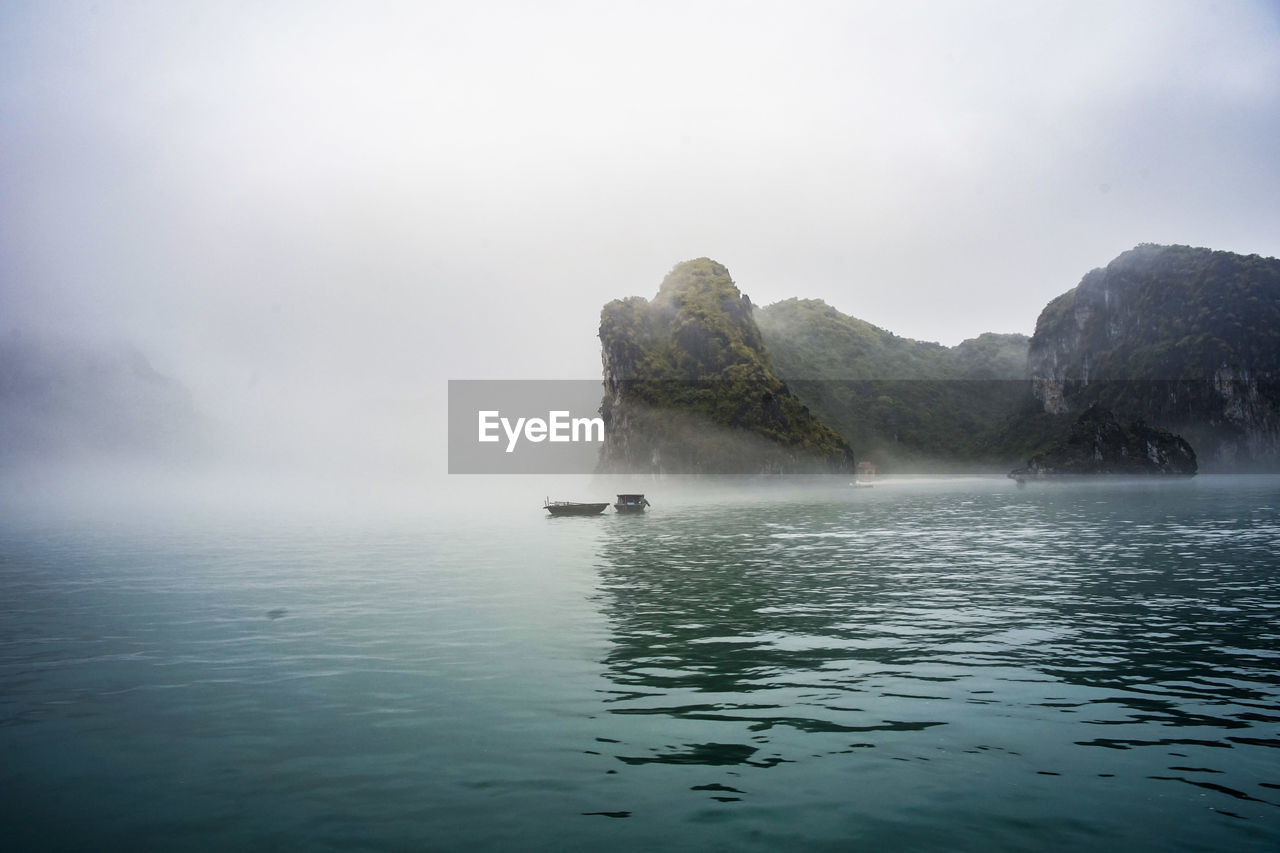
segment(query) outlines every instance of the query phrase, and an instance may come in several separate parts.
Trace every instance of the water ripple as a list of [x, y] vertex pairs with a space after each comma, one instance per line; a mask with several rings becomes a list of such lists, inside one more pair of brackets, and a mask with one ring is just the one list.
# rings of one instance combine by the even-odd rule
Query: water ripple
[[657, 500], [649, 515], [546, 523], [535, 513], [403, 522], [119, 519], [0, 527], [0, 780], [15, 846], [72, 849], [139, 846], [413, 849], [778, 849], [1108, 849], [1271, 850], [1280, 845], [1280, 629], [1280, 480], [1196, 481], [1163, 487], [1117, 483], [1017, 490], [1005, 482]]
[[[1232, 781], [1205, 783], [1167, 772], [1128, 773], [1132, 785], [1185, 782], [1217, 796], [1268, 807], [1257, 813], [1233, 804], [1231, 817], [1274, 826], [1269, 800], [1246, 792], [1275, 782], [1274, 764], [1257, 754], [1277, 745], [1274, 709], [1280, 702], [1274, 615], [1280, 600], [1280, 531], [1273, 513], [1228, 504], [1190, 488], [1149, 501], [1068, 488], [1031, 494], [985, 491], [952, 504], [927, 494], [789, 505], [785, 522], [760, 520], [764, 505], [698, 507], [662, 520], [663, 537], [653, 537], [648, 525], [611, 529], [601, 570], [602, 604], [612, 623], [612, 646], [605, 659], [609, 680], [625, 689], [606, 701], [611, 713], [698, 722], [725, 742], [740, 742], [746, 733], [781, 762], [806, 762], [812, 773], [817, 755], [837, 756], [838, 734], [862, 733], [861, 745], [900, 754], [923, 747], [970, 755], [977, 736], [1011, 754], [1035, 753], [1041, 763], [1073, 767], [1072, 797], [1081, 797], [1081, 778], [1114, 779], [1118, 769], [1103, 752], [1154, 748], [1142, 763], [1152, 771], [1165, 771], [1169, 747], [1181, 747], [1204, 769]], [[690, 763], [699, 752], [665, 752], [654, 746], [646, 763], [673, 754]], [[1026, 772], [1065, 779], [1063, 771], [1041, 767]], [[1097, 728], [1123, 730], [1120, 736], [1097, 736]], [[1187, 736], [1152, 735], [1172, 727]]]

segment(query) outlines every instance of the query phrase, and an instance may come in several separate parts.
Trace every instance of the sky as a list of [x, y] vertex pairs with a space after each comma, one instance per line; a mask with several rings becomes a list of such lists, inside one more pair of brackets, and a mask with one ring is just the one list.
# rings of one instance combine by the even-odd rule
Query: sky
[[986, 331], [1031, 333], [1043, 304], [1138, 242], [1177, 243], [1280, 256], [1280, 6], [1274, 2], [656, 2], [165, 2], [3, 3], [0, 21], [0, 327], [128, 339], [215, 415], [284, 430], [318, 448], [381, 430], [405, 444], [445, 406], [447, 379], [553, 379], [599, 377], [598, 310], [612, 298], [652, 294], [675, 263], [704, 255], [721, 262], [758, 306], [793, 296], [815, 298], [903, 336], [952, 344]]

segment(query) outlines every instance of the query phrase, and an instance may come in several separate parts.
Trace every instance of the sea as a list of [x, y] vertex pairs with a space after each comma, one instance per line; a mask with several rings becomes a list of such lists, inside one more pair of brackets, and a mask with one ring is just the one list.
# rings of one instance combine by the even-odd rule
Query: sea
[[[73, 505], [9, 499], [0, 520], [0, 844], [6, 851], [47, 850], [975, 850], [1274, 851], [1280, 848], [1280, 477], [1201, 477], [1172, 481], [1091, 480], [1017, 485], [1005, 478], [899, 478], [856, 489], [846, 482], [689, 484], [677, 478], [626, 484], [653, 504], [640, 516], [548, 517], [538, 481], [489, 479], [455, 499], [370, 505], [157, 501], [140, 508], [105, 494]], [[604, 500], [612, 496], [586, 481], [553, 499]]]

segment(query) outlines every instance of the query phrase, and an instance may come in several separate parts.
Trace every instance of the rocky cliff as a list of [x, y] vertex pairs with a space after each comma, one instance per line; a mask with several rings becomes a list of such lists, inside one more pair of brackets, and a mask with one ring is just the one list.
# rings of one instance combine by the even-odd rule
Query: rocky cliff
[[754, 320], [750, 300], [740, 292], [723, 265], [703, 258], [678, 264], [666, 277], [652, 302], [639, 297], [612, 301], [602, 309], [600, 330], [605, 392], [600, 410], [607, 429], [600, 459], [600, 470], [666, 473], [719, 473], [732, 474], [846, 472], [852, 469], [853, 454], [845, 441], [811, 414], [775, 373]]
[[1095, 405], [1086, 409], [1075, 422], [1065, 439], [1031, 458], [1025, 468], [1014, 471], [1010, 476], [1020, 479], [1038, 479], [1063, 475], [1153, 475], [1191, 476], [1197, 472], [1197, 454], [1185, 440], [1165, 430], [1148, 426], [1139, 420], [1124, 428], [1111, 412]]
[[1280, 468], [1280, 260], [1197, 248], [1147, 244], [1122, 254], [1105, 267], [1088, 273], [1075, 288], [1052, 301], [1040, 314], [1028, 353], [1028, 371], [1034, 392], [1046, 414], [1073, 415], [1099, 403], [1125, 419], [1139, 418], [1184, 435], [1198, 450], [1202, 466], [1209, 470]]

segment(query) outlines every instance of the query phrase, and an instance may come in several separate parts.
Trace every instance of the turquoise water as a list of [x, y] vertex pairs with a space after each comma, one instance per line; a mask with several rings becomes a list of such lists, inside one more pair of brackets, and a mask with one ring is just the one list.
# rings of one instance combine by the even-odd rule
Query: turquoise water
[[1280, 478], [1203, 478], [1166, 484], [1110, 482], [1016, 488], [1002, 479], [882, 483], [877, 488], [687, 493], [647, 483], [652, 512], [642, 517], [544, 518], [536, 503], [494, 501], [483, 513], [400, 510], [376, 515], [149, 512], [8, 509], [0, 528], [0, 813], [8, 849], [776, 849], [977, 849], [1276, 850], [1280, 835]]

